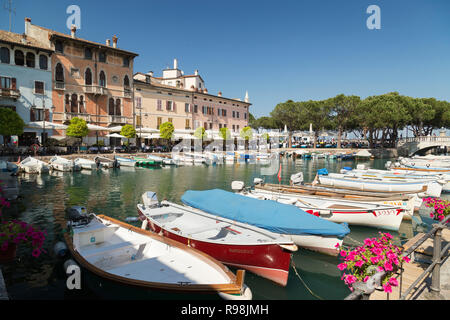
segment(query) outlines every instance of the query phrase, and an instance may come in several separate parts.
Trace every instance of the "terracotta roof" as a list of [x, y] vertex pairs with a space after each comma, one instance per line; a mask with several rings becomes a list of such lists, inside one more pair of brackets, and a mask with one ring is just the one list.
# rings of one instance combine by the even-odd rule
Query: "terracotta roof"
[[110, 46], [108, 46], [105, 44], [95, 42], [76, 37], [74, 39], [70, 34], [66, 34], [56, 31], [40, 26], [32, 25], [48, 32], [49, 32], [50, 40], [53, 38], [63, 38], [69, 40], [77, 41], [97, 47], [101, 47], [103, 49], [111, 50], [116, 51], [136, 57], [139, 54], [135, 53]]
[[32, 47], [38, 49], [45, 50], [50, 52], [55, 51], [50, 48], [43, 45], [42, 43], [35, 39], [28, 36], [26, 36], [26, 43], [22, 43], [23, 36], [22, 34], [12, 33], [14, 32], [9, 32], [4, 30], [0, 30], [0, 42], [4, 42], [21, 46], [26, 47]]

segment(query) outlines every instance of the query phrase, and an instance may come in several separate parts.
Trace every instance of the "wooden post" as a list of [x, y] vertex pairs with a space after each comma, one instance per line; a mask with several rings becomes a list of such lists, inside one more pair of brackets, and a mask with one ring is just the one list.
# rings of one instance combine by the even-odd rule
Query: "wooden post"
[[441, 250], [441, 242], [442, 230], [442, 226], [438, 224], [434, 224], [433, 227], [437, 228], [434, 238], [433, 251], [433, 261], [435, 265], [432, 272], [432, 283], [430, 289], [435, 292], [438, 293], [440, 292], [440, 276], [441, 256], [440, 258]]

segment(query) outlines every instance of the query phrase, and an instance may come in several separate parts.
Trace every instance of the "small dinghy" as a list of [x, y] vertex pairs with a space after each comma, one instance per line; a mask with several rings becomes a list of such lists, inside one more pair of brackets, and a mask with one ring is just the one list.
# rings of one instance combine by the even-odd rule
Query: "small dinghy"
[[59, 156], [55, 156], [50, 159], [49, 162], [50, 167], [54, 170], [65, 172], [72, 171], [77, 171], [82, 169], [80, 167], [75, 165], [73, 161]]
[[21, 161], [18, 166], [20, 171], [27, 173], [34, 173], [38, 174], [45, 173], [49, 172], [49, 165], [46, 163], [38, 159], [34, 158], [30, 156]]
[[192, 207], [179, 205], [165, 200], [159, 203], [156, 194], [152, 192], [147, 192], [142, 195], [143, 203], [137, 205], [139, 215], [143, 223], [142, 227], [163, 235], [168, 238], [181, 242], [206, 253], [223, 263], [250, 271], [283, 286], [287, 285], [291, 254], [298, 249], [292, 240], [261, 228], [218, 216]]
[[114, 159], [114, 160], [104, 157], [98, 156], [93, 160], [96, 162], [97, 166], [105, 169], [113, 168], [117, 168], [121, 166], [120, 165], [117, 159]]
[[129, 158], [117, 156], [115, 156], [115, 158], [118, 162], [121, 168], [122, 167], [135, 167], [136, 165], [136, 160]]
[[135, 162], [136, 160], [136, 164], [137, 166], [148, 167], [160, 167], [162, 164], [162, 160], [159, 156], [158, 158], [160, 159], [153, 159], [137, 157], [134, 157]]
[[152, 298], [166, 298], [171, 295], [178, 295], [189, 299], [194, 298], [220, 297], [224, 299], [233, 299], [250, 300], [252, 296], [251, 291], [244, 283], [244, 270], [238, 270], [236, 276], [225, 266], [211, 257], [193, 248], [175, 241], [119, 221], [103, 215], [87, 214], [86, 207], [71, 207], [68, 212], [69, 218], [68, 227], [71, 232], [65, 233], [65, 240], [74, 259], [84, 268], [106, 281], [111, 281], [120, 285], [140, 289]]
[[95, 161], [87, 159], [82, 158], [78, 158], [74, 160], [74, 165], [80, 167], [81, 169], [88, 170], [93, 170], [97, 169], [97, 165]]

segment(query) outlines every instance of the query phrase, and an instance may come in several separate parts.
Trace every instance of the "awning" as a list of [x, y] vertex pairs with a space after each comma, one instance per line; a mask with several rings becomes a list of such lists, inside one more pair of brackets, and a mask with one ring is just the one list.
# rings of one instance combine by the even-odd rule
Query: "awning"
[[94, 131], [109, 131], [111, 130], [107, 127], [100, 126], [91, 124], [87, 124], [88, 129]]
[[119, 138], [125, 138], [126, 140], [126, 137], [116, 133], [114, 133], [106, 135], [106, 137]]
[[66, 125], [50, 122], [44, 121], [38, 121], [36, 122], [28, 122], [30, 123], [26, 124], [26, 127], [40, 129], [67, 129], [68, 126]]

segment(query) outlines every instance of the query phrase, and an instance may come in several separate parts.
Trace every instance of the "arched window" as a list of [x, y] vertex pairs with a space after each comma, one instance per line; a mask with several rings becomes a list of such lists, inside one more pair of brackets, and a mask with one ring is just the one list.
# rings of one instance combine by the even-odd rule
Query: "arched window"
[[85, 112], [84, 103], [84, 96], [82, 95], [80, 95], [79, 100], [79, 112], [82, 113], [87, 113]]
[[10, 52], [8, 48], [4, 47], [3, 47], [1, 48], [0, 49], [0, 62], [3, 63], [9, 64], [10, 62]]
[[62, 82], [64, 82], [64, 70], [60, 62], [56, 65], [55, 74], [55, 81]]
[[20, 66], [24, 66], [24, 56], [23, 52], [19, 50], [15, 50], [15, 64]]
[[67, 94], [65, 96], [65, 110], [66, 112], [70, 112], [70, 96], [71, 95]]
[[109, 103], [108, 114], [110, 115], [114, 115], [114, 108], [115, 106], [114, 99], [112, 98], [109, 99]]
[[47, 70], [48, 68], [48, 60], [47, 56], [43, 55], [40, 55], [39, 58], [39, 66], [41, 70]]
[[87, 68], [85, 72], [85, 85], [92, 85], [92, 73], [90, 69], [91, 68]]
[[122, 100], [118, 99], [116, 101], [116, 106], [115, 115], [121, 115], [121, 101]]
[[71, 102], [71, 112], [74, 113], [78, 113], [78, 98], [76, 94], [72, 94], [71, 99], [72, 97]]
[[99, 85], [102, 87], [106, 87], [106, 77], [104, 72], [102, 71], [101, 70], [99, 77]]
[[124, 80], [124, 85], [125, 87], [129, 87], [130, 85], [130, 83], [128, 75], [125, 75]]
[[35, 54], [34, 54], [30, 52], [29, 51], [26, 55], [26, 66], [31, 68], [35, 68]]

